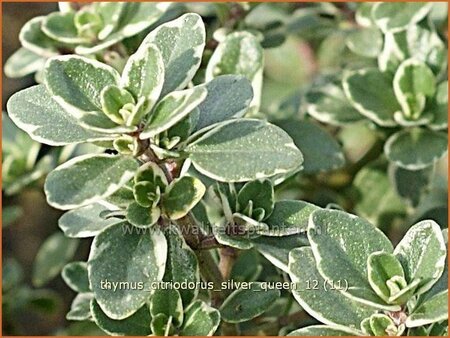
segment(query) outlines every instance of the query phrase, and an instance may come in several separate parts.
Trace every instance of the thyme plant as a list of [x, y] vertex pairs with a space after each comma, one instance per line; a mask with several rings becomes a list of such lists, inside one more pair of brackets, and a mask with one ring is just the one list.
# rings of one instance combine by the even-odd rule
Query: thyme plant
[[[15, 78], [36, 72], [37, 84], [16, 93], [8, 100], [3, 125], [14, 124], [28, 134], [4, 134], [3, 183], [6, 194], [12, 194], [45, 176], [44, 192], [49, 206], [65, 211], [58, 224], [62, 232], [47, 240], [37, 256], [34, 282], [40, 286], [58, 273], [76, 294], [66, 319], [91, 322], [110, 335], [222, 335], [235, 334], [326, 335], [447, 335], [447, 228], [436, 215], [430, 191], [435, 178], [434, 167], [447, 152], [447, 42], [439, 30], [442, 20], [438, 5], [431, 3], [373, 3], [336, 6], [330, 4], [302, 5], [289, 17], [289, 5], [247, 4], [97, 3], [82, 5], [61, 3], [57, 12], [31, 19], [20, 32], [22, 47], [6, 61], [5, 73]], [[338, 33], [350, 63], [331, 66], [296, 95], [289, 96], [275, 106], [282, 116], [277, 118], [265, 102], [265, 59], [272, 49], [281, 48], [295, 34], [306, 40], [312, 48], [326, 48]], [[374, 139], [365, 156], [353, 160], [344, 152], [356, 145], [344, 135], [363, 126]], [[70, 261], [80, 240], [92, 239], [88, 261]], [[403, 217], [401, 236], [387, 237], [388, 214]], [[41, 145], [54, 147], [45, 157], [38, 156]]]

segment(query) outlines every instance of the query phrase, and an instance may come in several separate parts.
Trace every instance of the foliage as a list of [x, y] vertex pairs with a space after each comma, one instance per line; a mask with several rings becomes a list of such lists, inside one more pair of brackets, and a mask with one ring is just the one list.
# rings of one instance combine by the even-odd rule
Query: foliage
[[[59, 274], [76, 294], [66, 318], [71, 321], [94, 322], [101, 331], [111, 335], [204, 335], [249, 334], [288, 335], [446, 335], [447, 327], [446, 221], [440, 216], [447, 208], [437, 164], [447, 151], [447, 42], [441, 31], [444, 24], [439, 5], [430, 3], [305, 4], [120, 3], [60, 4], [60, 11], [28, 21], [19, 33], [22, 46], [5, 64], [5, 74], [14, 77], [36, 72], [37, 84], [13, 94], [3, 115], [3, 188], [10, 195], [40, 182], [50, 206], [66, 211], [59, 219], [60, 230], [45, 241], [36, 258], [32, 282], [39, 288]], [[303, 49], [306, 61], [298, 68], [311, 68], [292, 80], [284, 77], [296, 68], [276, 58], [290, 52], [298, 63], [297, 49]], [[91, 243], [88, 261], [70, 261], [82, 240]], [[323, 324], [309, 326], [312, 319]]]

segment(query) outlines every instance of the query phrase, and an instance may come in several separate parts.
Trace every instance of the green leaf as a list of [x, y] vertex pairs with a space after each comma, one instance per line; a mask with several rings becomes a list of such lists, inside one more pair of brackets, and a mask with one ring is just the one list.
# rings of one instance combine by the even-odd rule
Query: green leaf
[[242, 117], [247, 110], [253, 97], [253, 90], [250, 83], [245, 77], [237, 75], [224, 75], [213, 79], [205, 85], [208, 93], [204, 101], [198, 105], [199, 113], [199, 118], [194, 130], [198, 130], [232, 118]]
[[221, 319], [229, 323], [238, 323], [248, 321], [266, 312], [269, 308], [280, 296], [280, 291], [276, 289], [266, 289], [258, 282], [252, 282], [250, 289], [238, 289], [231, 293], [226, 299], [220, 308]]
[[449, 319], [448, 318], [448, 289], [435, 295], [426, 301], [421, 304], [415, 309], [412, 312], [406, 320], [406, 327], [417, 327]]
[[[420, 201], [422, 196], [426, 193], [431, 181], [433, 174], [433, 167], [428, 167], [420, 170], [416, 170], [412, 171], [401, 168], [393, 164], [389, 168], [390, 181], [394, 184], [397, 193], [401, 197], [410, 202], [413, 207], [417, 207]], [[415, 184], [411, 184], [412, 181]]]
[[168, 129], [173, 126], [184, 118], [196, 108], [207, 96], [207, 91], [203, 86], [199, 86], [181, 91], [173, 92], [167, 95], [157, 104], [139, 138], [143, 139], [152, 137]]
[[288, 260], [290, 251], [296, 248], [305, 246], [309, 245], [307, 238], [303, 235], [296, 234], [294, 235], [284, 236], [281, 241], [278, 237], [261, 236], [257, 238], [251, 239], [251, 242], [256, 249], [269, 261], [275, 266], [283, 271], [287, 273], [289, 272], [288, 267]]
[[[443, 291], [448, 289], [448, 254], [444, 265], [444, 270], [440, 278], [439, 279], [428, 291], [421, 295], [418, 301], [418, 305], [423, 302], [427, 300], [433, 296]], [[446, 246], [448, 243], [448, 229], [445, 229], [441, 231], [445, 241]]]
[[380, 53], [382, 49], [383, 43], [383, 36], [377, 27], [368, 27], [367, 28], [363, 28], [350, 32], [346, 40], [346, 44], [350, 50], [356, 54], [366, 57], [372, 58], [376, 58]]
[[166, 191], [162, 197], [162, 203], [163, 211], [170, 219], [175, 220], [182, 218], [199, 202], [205, 193], [206, 189], [202, 182], [196, 178], [188, 176], [186, 176], [173, 180], [168, 186]]
[[121, 219], [114, 217], [104, 219], [100, 214], [109, 209], [99, 203], [95, 203], [77, 209], [71, 210], [62, 215], [58, 221], [58, 225], [67, 237], [76, 238], [83, 238], [95, 236], [105, 228], [113, 224], [123, 222]]
[[125, 184], [133, 177], [134, 173], [138, 166], [137, 162], [132, 158], [106, 154], [94, 154], [92, 155], [85, 155], [77, 157], [59, 166], [48, 175], [44, 187], [48, 203], [57, 208], [64, 210], [77, 208], [100, 200], [112, 194]]
[[183, 306], [180, 294], [177, 289], [156, 289], [151, 299], [150, 304], [150, 312], [153, 318], [159, 314], [164, 314], [167, 318], [171, 317], [175, 324], [175, 325], [180, 326], [183, 322]]
[[141, 149], [140, 148], [137, 138], [126, 134], [123, 134], [123, 135], [114, 139], [113, 144], [113, 148], [121, 155], [127, 155], [138, 156], [139, 153]]
[[[133, 109], [135, 105], [135, 101], [131, 93], [125, 89], [120, 88], [114, 85], [111, 85], [106, 87], [101, 91], [100, 96], [101, 94], [100, 100], [102, 109], [104, 113], [109, 119], [115, 123], [120, 124], [128, 124], [128, 117], [124, 110], [129, 110]], [[126, 107], [131, 107], [128, 109], [124, 108]]]
[[[407, 302], [415, 298], [413, 298], [417, 288], [421, 280], [417, 279], [413, 280], [410, 284], [406, 285], [404, 278], [394, 277], [391, 281], [390, 279], [388, 286], [393, 291], [391, 297], [389, 297], [388, 302], [392, 304], [397, 304], [402, 305], [407, 304]], [[403, 287], [403, 289], [399, 290], [399, 287]]]
[[192, 134], [199, 119], [199, 111], [198, 107], [192, 111], [189, 115], [172, 127], [167, 131], [167, 137], [170, 139], [176, 138], [180, 138], [180, 141], [184, 141]]
[[19, 78], [36, 72], [40, 70], [44, 67], [46, 60], [47, 59], [27, 49], [21, 47], [10, 56], [5, 63], [4, 68], [4, 72], [7, 77], [14, 78]]
[[130, 316], [121, 320], [115, 320], [108, 317], [102, 310], [101, 306], [93, 299], [90, 307], [94, 322], [105, 332], [110, 335], [141, 336], [147, 336], [151, 334], [151, 330], [149, 325], [151, 318], [147, 304], [143, 306]]
[[157, 164], [152, 162], [149, 162], [139, 167], [136, 173], [134, 179], [135, 184], [143, 182], [149, 182], [157, 186], [163, 191], [164, 191], [168, 183], [164, 172]]
[[370, 317], [369, 322], [372, 334], [376, 336], [383, 336], [387, 335], [392, 336], [399, 336], [403, 333], [404, 327], [397, 327], [393, 321], [390, 317], [384, 314], [375, 314]]
[[106, 198], [105, 199], [106, 202], [111, 204], [119, 208], [126, 208], [130, 203], [134, 202], [135, 199], [133, 195], [133, 189], [128, 185], [124, 185], [124, 186], [120, 188], [114, 193]]
[[38, 142], [50, 145], [55, 146], [109, 139], [106, 136], [86, 129], [80, 126], [76, 118], [69, 114], [59, 105], [54, 101], [46, 89], [44, 85], [36, 85], [20, 91], [11, 96], [7, 103], [7, 108], [9, 115], [16, 125], [29, 134], [30, 137]]
[[[211, 221], [212, 232], [219, 243], [226, 246], [230, 246], [238, 249], [245, 250], [252, 248], [253, 245], [250, 241], [248, 230], [255, 234], [257, 230], [261, 230], [260, 227], [263, 224], [241, 214], [235, 213], [230, 215], [230, 221], [223, 215], [220, 219]], [[211, 219], [209, 216], [208, 214], [208, 218]]]
[[174, 332], [172, 332], [172, 329], [171, 322], [172, 318], [168, 317], [165, 314], [161, 313], [154, 316], [153, 315], [150, 325], [153, 334], [159, 336], [167, 336]]
[[404, 58], [411, 57], [426, 63], [431, 68], [435, 74], [439, 74], [447, 65], [447, 49], [445, 44], [441, 39], [435, 27], [431, 24], [431, 20], [423, 20], [417, 24], [409, 26], [407, 30], [394, 35], [394, 38], [400, 53], [404, 54]]
[[230, 279], [240, 282], [246, 281], [251, 282], [255, 281], [263, 270], [262, 261], [261, 257], [256, 250], [246, 250], [239, 254], [232, 268], [230, 275]]
[[436, 323], [432, 324], [428, 333], [429, 333], [430, 336], [444, 336], [448, 335], [448, 325], [445, 320], [444, 322]]
[[292, 282], [296, 283], [296, 287], [292, 292], [294, 297], [299, 303], [305, 311], [318, 320], [328, 325], [343, 325], [353, 332], [358, 330], [363, 319], [371, 315], [376, 311], [357, 303], [346, 297], [337, 289], [325, 288], [326, 284], [325, 280], [319, 272], [316, 265], [312, 251], [310, 247], [294, 248], [289, 255], [289, 268], [288, 272]]
[[156, 207], [160, 200], [161, 194], [161, 188], [157, 185], [152, 182], [146, 181], [141, 181], [143, 182], [138, 182], [134, 184], [133, 190], [133, 194], [136, 201], [140, 206], [148, 208], [152, 207]]
[[129, 132], [135, 129], [131, 127], [119, 126], [112, 121], [102, 112], [101, 97], [101, 93], [104, 88], [111, 85], [117, 86], [120, 80], [119, 75], [116, 70], [105, 64], [84, 57], [71, 55], [53, 57], [48, 61], [44, 70], [44, 83], [55, 101], [68, 113], [77, 119], [82, 126], [94, 130], [107, 133], [112, 133]]
[[[10, 167], [4, 163], [8, 160], [4, 158], [11, 156], [11, 158], [17, 161], [19, 169], [15, 173], [11, 173], [13, 177], [19, 176], [23, 171], [32, 170], [32, 166], [36, 165], [36, 161], [40, 147], [38, 143], [34, 141], [24, 132], [17, 127], [6, 113], [2, 111], [2, 153], [4, 157], [2, 165], [4, 177], [2, 177], [2, 181], [5, 182], [5, 171], [6, 173], [5, 167]], [[10, 164], [11, 169], [16, 166]]]
[[90, 38], [79, 35], [77, 28], [74, 21], [77, 13], [73, 12], [53, 12], [46, 16], [42, 23], [42, 31], [49, 37], [53, 39], [62, 43], [69, 44], [81, 44], [90, 42]]
[[438, 280], [444, 271], [446, 254], [446, 246], [439, 225], [431, 220], [428, 220], [417, 223], [411, 227], [395, 249], [394, 254], [402, 264], [407, 282], [410, 282], [416, 279], [420, 279], [421, 281], [416, 294], [422, 293], [430, 289], [434, 283]]
[[45, 16], [37, 16], [26, 22], [20, 31], [19, 35], [19, 39], [23, 47], [32, 52], [38, 55], [45, 57], [50, 57], [59, 54], [57, 48], [56, 42], [46, 35], [41, 29]]
[[201, 300], [196, 300], [186, 309], [185, 314], [185, 318], [182, 329], [179, 335], [186, 336], [211, 336], [216, 330], [219, 325], [220, 321], [220, 316], [219, 311], [209, 306]]
[[89, 8], [84, 7], [77, 11], [74, 16], [73, 20], [73, 24], [76, 30], [76, 34], [81, 37], [86, 38], [87, 43], [91, 42], [95, 42], [99, 32], [104, 25], [102, 18], [96, 11], [89, 10]]
[[154, 45], [148, 44], [144, 48], [140, 48], [135, 54], [131, 55], [126, 64], [122, 73], [121, 83], [122, 87], [127, 89], [131, 93], [132, 93], [136, 101], [143, 97], [147, 102], [144, 114], [150, 111], [158, 99], [160, 95], [164, 81], [164, 63], [160, 52]]
[[397, 217], [403, 217], [406, 213], [406, 208], [403, 202], [399, 197], [394, 188], [387, 175], [384, 167], [376, 165], [370, 165], [360, 170], [355, 177], [353, 182], [358, 198], [355, 204], [355, 211], [361, 216], [378, 226], [382, 226], [393, 221]]
[[32, 278], [33, 285], [37, 287], [41, 287], [60, 273], [64, 266], [73, 256], [78, 246], [78, 240], [66, 238], [62, 233], [57, 232], [46, 239], [39, 249], [35, 259]]
[[387, 281], [392, 280], [392, 277], [404, 279], [404, 274], [403, 269], [400, 263], [393, 254], [384, 252], [373, 252], [368, 258], [367, 264], [368, 266], [368, 279], [370, 284], [377, 295], [385, 301], [388, 302], [389, 297], [393, 296], [392, 292], [387, 285]]
[[97, 4], [97, 12], [100, 16], [103, 22], [103, 28], [98, 33], [98, 39], [102, 40], [106, 39], [109, 35], [117, 29], [120, 23], [121, 19], [121, 14], [124, 13], [127, 6], [127, 4], [122, 2], [103, 2]]
[[371, 253], [380, 251], [389, 253], [393, 251], [392, 244], [382, 232], [364, 219], [338, 210], [328, 210], [322, 209], [312, 213], [309, 221], [308, 236], [317, 264], [317, 268], [326, 279], [333, 281], [345, 280], [352, 287], [342, 293], [359, 302], [386, 310], [397, 311], [400, 307], [387, 305], [374, 293], [367, 278], [367, 260]]
[[135, 313], [146, 303], [150, 296], [151, 284], [162, 280], [164, 273], [167, 251], [167, 242], [160, 231], [129, 231], [120, 223], [107, 228], [94, 238], [88, 261], [88, 269], [90, 284], [95, 296], [95, 298], [103, 312], [112, 319], [119, 320], [124, 319]]
[[[164, 281], [173, 283], [177, 282], [180, 283], [185, 282], [192, 283], [196, 283], [200, 281], [199, 269], [197, 259], [195, 254], [193, 251], [185, 242], [181, 232], [176, 226], [171, 225], [164, 230], [164, 232], [168, 247], [168, 252], [165, 272], [164, 277]], [[178, 290], [182, 299], [184, 307], [187, 307], [196, 296], [198, 292], [198, 288], [183, 288]]]
[[448, 81], [444, 81], [438, 85], [435, 97], [432, 103], [431, 109], [434, 116], [434, 118], [429, 125], [430, 128], [437, 130], [446, 129], [448, 124]]
[[360, 333], [349, 329], [344, 327], [329, 326], [323, 325], [312, 325], [314, 326], [309, 326], [298, 329], [287, 334], [287, 336], [356, 336], [360, 334]]
[[427, 98], [433, 97], [436, 90], [436, 82], [434, 74], [427, 65], [414, 59], [408, 59], [401, 63], [394, 77], [393, 86], [396, 97], [402, 108], [403, 115], [408, 118], [413, 120], [418, 118], [424, 110]]
[[261, 99], [262, 79], [264, 57], [263, 50], [256, 36], [248, 32], [242, 31], [240, 32], [234, 32], [226, 36], [224, 40], [218, 45], [208, 63], [206, 70], [206, 82], [221, 75], [231, 74], [242, 75], [246, 77], [251, 82], [253, 89], [253, 98], [249, 106], [256, 112], [258, 112]]
[[[258, 221], [267, 218], [272, 212], [274, 208], [274, 189], [272, 184], [270, 180], [265, 179], [263, 180], [258, 180], [247, 182], [240, 190], [237, 197], [238, 209], [248, 216], [253, 218]], [[253, 217], [252, 212], [249, 213], [248, 209], [250, 204], [253, 211], [260, 209], [264, 210], [262, 219], [257, 219]]]
[[395, 113], [401, 109], [398, 103], [392, 88], [392, 80], [385, 74], [376, 69], [363, 69], [346, 74], [343, 80], [343, 87], [346, 95], [354, 107], [364, 116], [373, 121], [381, 126], [386, 127], [397, 125], [393, 118]]
[[137, 203], [133, 202], [127, 207], [126, 214], [127, 220], [133, 225], [139, 228], [149, 228], [157, 222], [161, 215], [161, 211], [159, 207], [144, 207]]
[[276, 121], [274, 123], [288, 133], [292, 138], [296, 146], [301, 150], [304, 157], [303, 172], [307, 174], [333, 170], [342, 167], [345, 163], [345, 158], [340, 146], [332, 136], [327, 132], [314, 123], [307, 121], [300, 121], [291, 119]]
[[92, 317], [90, 309], [90, 304], [93, 298], [93, 293], [87, 292], [85, 293], [81, 293], [77, 294], [73, 300], [71, 305], [70, 310], [66, 315], [66, 320], [79, 321], [92, 320]]
[[[245, 238], [252, 238], [256, 236], [259, 236], [259, 232], [264, 232], [268, 231], [268, 227], [266, 224], [249, 217], [243, 214], [237, 212], [232, 214], [232, 223], [228, 225], [228, 229], [231, 229], [231, 231], [226, 231], [226, 233], [230, 232], [230, 237], [239, 236], [244, 239]], [[261, 213], [255, 213], [254, 217], [259, 219], [264, 212], [257, 209]]]
[[289, 172], [299, 168], [303, 161], [303, 156], [294, 144], [291, 138], [281, 129], [273, 125], [263, 121], [251, 119], [242, 119], [234, 121], [233, 120], [219, 124], [214, 128], [186, 147], [194, 166], [201, 173], [218, 181], [231, 182], [242, 182]]
[[201, 58], [205, 44], [205, 28], [202, 19], [198, 14], [192, 13], [188, 13], [174, 20], [161, 25], [150, 33], [144, 40], [140, 48], [144, 48], [148, 44], [153, 44], [158, 48], [161, 53], [165, 68], [164, 77], [164, 85], [160, 96], [163, 97], [170, 92], [184, 88], [192, 79], [200, 66]]
[[409, 170], [420, 170], [432, 165], [445, 155], [447, 151], [447, 135], [444, 133], [416, 127], [416, 128], [405, 129], [394, 134], [387, 140], [384, 147], [384, 151], [388, 159], [400, 167]]
[[412, 3], [378, 3], [373, 6], [372, 13], [372, 17], [376, 24], [385, 32], [397, 32], [401, 31], [423, 19], [428, 13], [431, 8], [431, 4], [424, 2], [416, 2]]
[[[110, 28], [104, 27], [107, 31], [100, 31], [97, 36], [103, 40], [94, 45], [78, 46], [74, 49], [77, 54], [95, 54], [125, 39], [125, 38], [134, 36], [152, 26], [168, 12], [172, 5], [171, 3], [153, 2], [129, 2], [123, 4], [124, 7], [121, 13], [118, 26], [114, 31], [107, 34]], [[103, 16], [108, 14], [102, 13]]]
[[81, 293], [90, 291], [89, 284], [88, 274], [87, 269], [87, 264], [84, 262], [72, 262], [66, 265], [65, 265], [61, 273], [62, 278], [69, 287], [76, 292]]
[[312, 204], [303, 201], [291, 200], [283, 200], [275, 203], [273, 211], [268, 219], [263, 220], [269, 227], [268, 231], [259, 232], [261, 235], [278, 237], [281, 236], [287, 236], [303, 232], [306, 232], [308, 224], [308, 220], [311, 213], [319, 208]]
[[341, 87], [333, 83], [328, 83], [318, 88], [314, 88], [306, 93], [307, 107], [307, 112], [314, 118], [321, 122], [338, 126], [344, 125], [360, 121], [363, 117], [350, 103]]

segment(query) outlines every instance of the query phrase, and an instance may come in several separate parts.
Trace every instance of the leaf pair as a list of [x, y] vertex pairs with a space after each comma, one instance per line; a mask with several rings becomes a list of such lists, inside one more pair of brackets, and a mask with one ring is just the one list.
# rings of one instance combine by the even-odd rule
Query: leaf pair
[[[63, 278], [70, 287], [79, 293], [73, 302], [67, 318], [73, 320], [92, 320], [103, 330], [111, 335], [152, 334], [164, 335], [177, 330], [182, 334], [197, 335], [213, 335], [219, 324], [220, 313], [200, 300], [194, 300], [198, 290], [197, 288], [175, 289], [159, 288], [158, 283], [163, 280], [173, 283], [193, 283], [197, 285], [199, 278], [198, 264], [194, 253], [186, 244], [179, 230], [174, 226], [167, 227], [164, 231], [136, 231], [126, 227], [123, 223], [107, 227], [95, 238], [87, 265], [82, 262], [72, 262], [63, 269]], [[108, 268], [112, 264], [116, 265], [112, 270]]]
[[206, 90], [200, 87], [180, 92], [174, 92], [165, 97], [155, 107], [155, 104], [160, 97], [164, 79], [164, 66], [162, 56], [156, 47], [152, 45], [147, 45], [129, 58], [125, 67], [121, 79], [115, 70], [101, 63], [74, 56], [53, 58], [46, 65], [45, 84], [55, 100], [84, 127], [101, 133], [112, 134], [124, 133], [136, 131], [136, 127], [149, 112], [154, 108], [153, 112], [140, 137], [147, 138], [167, 129], [183, 118], [188, 113], [206, 97]]
[[210, 186], [205, 204], [208, 220], [212, 225], [212, 229], [216, 238], [220, 243], [243, 249], [248, 249], [259, 244], [258, 237], [264, 242], [264, 237], [277, 237], [294, 235], [306, 231], [308, 217], [317, 207], [302, 201], [287, 200], [274, 202], [274, 192], [272, 184], [269, 180], [258, 180], [247, 182], [237, 191], [234, 185], [217, 184]]
[[[168, 253], [163, 281], [170, 283], [168, 288], [156, 289], [154, 295], [150, 301], [150, 312], [152, 316], [151, 325], [153, 334], [161, 335], [174, 334], [174, 333], [196, 335], [212, 335], [217, 328], [220, 322], [220, 317], [219, 312], [202, 301], [195, 299], [199, 290], [197, 286], [200, 279], [199, 268], [195, 253], [192, 250], [185, 242], [181, 232], [176, 226], [170, 224], [164, 231], [168, 247]], [[181, 286], [179, 289], [175, 288], [176, 283]], [[183, 283], [189, 287], [182, 287]]]
[[[129, 58], [121, 77], [113, 68], [99, 62], [76, 56], [57, 57], [50, 60], [45, 67], [45, 84], [53, 98], [84, 128], [104, 134], [115, 134], [136, 131], [136, 126], [152, 108], [160, 97], [185, 86], [190, 80], [199, 66], [200, 58], [204, 44], [204, 28], [201, 18], [195, 14], [187, 14], [172, 22], [162, 26], [148, 35], [138, 52]], [[177, 92], [161, 101], [146, 129], [147, 137], [166, 129], [180, 120], [200, 102], [207, 93], [202, 87], [184, 92]], [[179, 38], [177, 48], [168, 51], [165, 28], [175, 26], [177, 30], [169, 32]], [[187, 31], [193, 33], [194, 41], [186, 41], [180, 40]], [[18, 103], [30, 93], [21, 93]], [[178, 57], [183, 54], [183, 64], [179, 65]], [[18, 110], [13, 103], [10, 110]], [[191, 58], [183, 53], [192, 53]], [[52, 100], [46, 104], [52, 105]], [[178, 109], [173, 112], [174, 106]]]
[[[195, 167], [210, 177], [216, 178], [221, 175], [220, 179], [226, 181], [242, 181], [260, 177], [266, 177], [289, 172], [298, 167], [301, 162], [301, 154], [284, 131], [274, 126], [258, 120], [248, 120], [244, 119], [224, 123], [208, 132], [186, 148]], [[105, 155], [88, 155], [71, 160], [60, 166], [48, 175], [45, 186], [48, 203], [64, 210], [80, 207], [106, 198], [114, 193], [119, 189], [133, 176], [138, 163], [129, 156], [115, 156]], [[247, 148], [249, 143], [258, 145], [256, 150]], [[248, 157], [234, 158], [241, 153]], [[264, 143], [253, 143], [262, 139]], [[279, 152], [285, 148], [284, 154]], [[226, 139], [230, 140], [224, 143]]]
[[32, 19], [25, 24], [21, 30], [19, 37], [22, 47], [7, 60], [5, 67], [6, 74], [10, 77], [21, 77], [41, 70], [47, 58], [60, 54], [60, 50], [73, 50], [78, 54], [95, 54], [129, 37], [136, 35], [154, 24], [173, 8], [170, 4], [152, 3], [131, 3], [119, 2], [113, 3], [89, 4], [77, 11], [70, 6], [60, 6], [60, 11], [51, 13], [46, 16], [40, 16]]
[[157, 290], [153, 296], [150, 303], [150, 311], [152, 315], [151, 326], [153, 334], [160, 336], [174, 335], [177, 331], [180, 335], [199, 335], [210, 336], [215, 332], [220, 323], [220, 315], [218, 311], [201, 300], [196, 300], [190, 304], [187, 308], [183, 310], [180, 294], [176, 289], [170, 289], [168, 290]]
[[[307, 233], [312, 247], [296, 249], [290, 253], [289, 266], [291, 279], [300, 284], [309, 279], [318, 281], [318, 290], [313, 290], [302, 284], [293, 294], [301, 305], [312, 315], [325, 324], [347, 326], [357, 334], [363, 325], [364, 319], [381, 310], [390, 312], [401, 311], [403, 305], [408, 303], [406, 326], [413, 327], [421, 324], [414, 319], [414, 312], [419, 311], [420, 305], [411, 303], [413, 297], [426, 293], [435, 285], [443, 273], [445, 264], [446, 250], [444, 239], [438, 225], [432, 221], [423, 221], [413, 226], [394, 250], [390, 242], [381, 232], [366, 221], [355, 216], [346, 214], [340, 211], [318, 210], [311, 215]], [[345, 306], [351, 309], [352, 316], [340, 317], [339, 312], [328, 310], [328, 301], [340, 307]], [[326, 292], [322, 283], [330, 283], [327, 288], [345, 280], [349, 287], [332, 288]], [[442, 308], [442, 315], [437, 316], [436, 321], [440, 321], [446, 310]], [[385, 330], [392, 329], [390, 324], [385, 326]]]
[[169, 184], [163, 171], [158, 165], [150, 162], [140, 167], [134, 178], [133, 194], [136, 201], [128, 205], [126, 213], [128, 221], [135, 226], [144, 228], [149, 227], [155, 224], [162, 214], [172, 220], [176, 220], [185, 216], [202, 198], [206, 190], [203, 184], [197, 178], [186, 176], [174, 180]]
[[[444, 90], [448, 86], [447, 82], [441, 83], [436, 89], [436, 81], [432, 72], [424, 63], [409, 58], [401, 64], [392, 81], [388, 75], [374, 69], [362, 70], [350, 73], [343, 79], [343, 86], [346, 94], [351, 103], [360, 113], [381, 126], [386, 127], [403, 126], [405, 129], [392, 135], [385, 144], [385, 152], [387, 157], [397, 165], [408, 170], [418, 170], [432, 165], [446, 153], [447, 147], [447, 137], [436, 129], [446, 128], [446, 119], [441, 117], [441, 113], [447, 105], [448, 99]], [[421, 127], [423, 125], [430, 129]]]

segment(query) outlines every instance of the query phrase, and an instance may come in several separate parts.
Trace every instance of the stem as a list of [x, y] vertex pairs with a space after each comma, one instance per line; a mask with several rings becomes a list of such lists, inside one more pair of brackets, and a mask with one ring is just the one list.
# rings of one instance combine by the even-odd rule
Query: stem
[[203, 235], [199, 227], [195, 223], [190, 213], [189, 213], [184, 217], [176, 221], [179, 228], [182, 227], [181, 232], [187, 244], [192, 248], [193, 248], [199, 262], [200, 273], [205, 281], [213, 282], [214, 287], [211, 293], [211, 302], [214, 307], [219, 307], [225, 298], [225, 296], [221, 288], [221, 284], [223, 281], [223, 277], [221, 272], [218, 267], [218, 265], [210, 250], [197, 250], [202, 244], [202, 240], [208, 238]]
[[199, 244], [195, 249], [196, 250], [206, 250], [218, 248], [222, 248], [226, 247], [222, 244], [220, 244], [214, 236], [215, 235], [209, 235], [211, 236], [207, 236], [202, 239]]
[[222, 274], [218, 268], [217, 263], [209, 250], [203, 250], [199, 251], [194, 251], [196, 255], [199, 262], [200, 272], [202, 276], [205, 280], [214, 283], [214, 288], [211, 293], [211, 298], [212, 306], [218, 308], [225, 298], [221, 289], [221, 284], [223, 281]]
[[201, 238], [202, 234], [200, 229], [195, 223], [189, 212], [187, 215], [177, 220], [176, 223], [182, 234], [186, 242], [191, 248], [195, 250], [199, 246], [201, 242]]
[[220, 258], [219, 267], [218, 267], [224, 279], [229, 279], [233, 265], [236, 260], [237, 256], [237, 253], [235, 249], [230, 247], [226, 247], [221, 249], [220, 250]]

